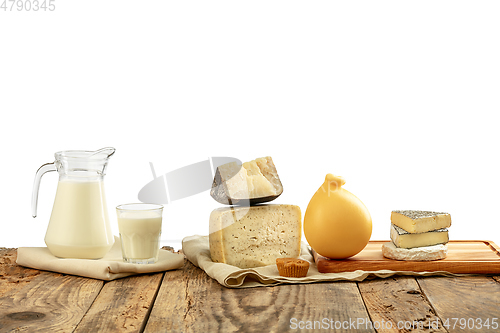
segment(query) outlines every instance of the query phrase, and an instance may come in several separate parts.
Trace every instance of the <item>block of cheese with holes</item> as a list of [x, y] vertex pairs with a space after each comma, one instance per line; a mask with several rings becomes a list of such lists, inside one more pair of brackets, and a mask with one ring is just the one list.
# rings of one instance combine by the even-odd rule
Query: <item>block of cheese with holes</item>
[[276, 264], [276, 258], [296, 258], [300, 256], [301, 236], [301, 212], [299, 206], [293, 205], [274, 204], [276, 205], [269, 205], [230, 207], [225, 207], [214, 210], [210, 216], [210, 227], [209, 242], [212, 261], [224, 263], [242, 268], [251, 268]]

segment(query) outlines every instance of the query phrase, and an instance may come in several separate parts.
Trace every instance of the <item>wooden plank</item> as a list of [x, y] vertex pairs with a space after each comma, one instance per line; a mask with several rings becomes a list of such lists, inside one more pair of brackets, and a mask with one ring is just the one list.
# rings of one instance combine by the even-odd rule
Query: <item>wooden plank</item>
[[77, 327], [75, 332], [140, 332], [148, 318], [150, 310], [163, 276], [163, 273], [140, 275], [114, 280], [106, 283], [97, 297], [91, 307]]
[[181, 332], [184, 328], [184, 318], [190, 309], [191, 300], [187, 298], [187, 286], [190, 278], [197, 274], [192, 265], [185, 259], [183, 270], [174, 270], [165, 273], [152, 310], [144, 331], [145, 332]]
[[446, 259], [431, 261], [402, 261], [394, 260], [383, 257], [381, 248], [383, 243], [388, 241], [370, 241], [368, 245], [357, 255], [344, 260], [334, 260], [328, 259], [319, 255], [313, 251], [318, 270], [323, 273], [333, 272], [333, 273], [353, 271], [358, 270], [375, 271], [384, 269], [398, 271], [413, 271], [417, 272], [428, 271], [445, 271], [453, 273], [488, 274], [500, 274], [500, 253], [499, 248], [495, 243], [488, 241], [450, 241], [448, 244], [448, 253]]
[[17, 249], [8, 249], [2, 248], [0, 251], [0, 298], [6, 296], [11, 295], [17, 292], [25, 285], [30, 283], [36, 276], [40, 274], [40, 271], [20, 266], [16, 264], [17, 254]]
[[[492, 319], [496, 318], [497, 325], [500, 325], [500, 284], [495, 281], [491, 278], [486, 276], [469, 276], [467, 277], [426, 277], [416, 278], [419, 284], [426, 297], [429, 301], [444, 324], [448, 323], [451, 326], [446, 329], [450, 332], [499, 332], [500, 326], [493, 327]], [[479, 322], [484, 323], [488, 320], [490, 327], [479, 327]], [[462, 324], [464, 320], [466, 322], [465, 327]], [[457, 322], [453, 319], [457, 317]], [[468, 320], [472, 317], [472, 322]]]
[[14, 330], [25, 331], [68, 332], [73, 331], [96, 297], [103, 285], [103, 281], [79, 277], [48, 272], [42, 272], [13, 295], [4, 296], [0, 301], [0, 332], [10, 332]]
[[358, 317], [368, 323], [369, 317], [355, 282], [344, 282], [288, 285], [239, 289], [229, 289], [222, 286], [190, 263], [186, 261], [184, 270], [166, 273], [144, 332], [209, 332], [213, 331], [230, 332], [288, 332], [295, 329], [314, 327], [329, 330], [335, 332], [376, 332], [361, 325], [352, 326], [349, 321], [357, 323]]
[[358, 282], [358, 286], [372, 321], [372, 325], [377, 329], [377, 332], [446, 332], [439, 318], [422, 293], [418, 284], [413, 277], [396, 277], [398, 278], [378, 279], [368, 281]]

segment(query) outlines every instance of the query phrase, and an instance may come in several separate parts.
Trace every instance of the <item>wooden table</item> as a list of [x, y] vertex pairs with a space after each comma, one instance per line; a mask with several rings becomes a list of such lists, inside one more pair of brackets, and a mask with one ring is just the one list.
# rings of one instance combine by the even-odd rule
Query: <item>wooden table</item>
[[357, 282], [342, 282], [288, 285], [242, 289], [226, 289], [187, 261], [182, 269], [163, 273], [135, 276], [109, 282], [24, 268], [15, 264], [16, 249], [0, 249], [0, 332], [260, 332], [401, 332], [500, 332], [500, 276], [434, 277], [398, 277]]

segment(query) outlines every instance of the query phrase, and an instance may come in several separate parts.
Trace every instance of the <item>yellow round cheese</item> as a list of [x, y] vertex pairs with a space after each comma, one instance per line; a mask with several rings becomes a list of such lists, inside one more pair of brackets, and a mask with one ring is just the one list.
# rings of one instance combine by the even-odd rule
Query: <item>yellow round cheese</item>
[[304, 218], [304, 234], [310, 246], [318, 253], [323, 256], [333, 259], [345, 259], [358, 253], [367, 245], [372, 233], [372, 221], [370, 213], [364, 204], [354, 195], [341, 187], [345, 184], [345, 180], [341, 177], [328, 174], [324, 182], [311, 199], [306, 210]]

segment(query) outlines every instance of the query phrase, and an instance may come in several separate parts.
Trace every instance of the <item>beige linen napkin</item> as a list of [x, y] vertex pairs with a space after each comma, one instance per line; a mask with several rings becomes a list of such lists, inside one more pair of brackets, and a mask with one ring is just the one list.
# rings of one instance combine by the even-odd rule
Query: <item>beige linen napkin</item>
[[108, 281], [128, 276], [137, 274], [158, 272], [175, 269], [182, 267], [184, 262], [184, 255], [164, 250], [160, 250], [158, 261], [153, 264], [134, 264], [123, 262], [119, 237], [115, 237], [115, 243], [107, 254], [101, 259], [65, 259], [56, 257], [45, 247], [19, 247], [17, 253], [17, 259], [16, 264], [41, 270], [46, 270], [61, 273], [75, 275]]
[[403, 275], [426, 276], [431, 275], [458, 276], [448, 272], [417, 272], [382, 270], [376, 271], [366, 271], [358, 270], [353, 272], [335, 273], [319, 273], [311, 253], [306, 243], [302, 242], [301, 253], [300, 258], [309, 261], [310, 267], [307, 276], [303, 278], [293, 278], [283, 277], [279, 275], [276, 265], [272, 265], [249, 269], [243, 269], [227, 264], [212, 262], [210, 255], [208, 236], [203, 236], [196, 235], [184, 238], [182, 243], [183, 251], [189, 261], [202, 269], [211, 277], [216, 280], [222, 285], [229, 288], [239, 288], [269, 286], [288, 283], [308, 283], [345, 280], [348, 281], [361, 281], [367, 278], [377, 277], [386, 278], [396, 274]]

